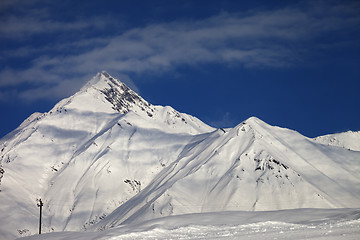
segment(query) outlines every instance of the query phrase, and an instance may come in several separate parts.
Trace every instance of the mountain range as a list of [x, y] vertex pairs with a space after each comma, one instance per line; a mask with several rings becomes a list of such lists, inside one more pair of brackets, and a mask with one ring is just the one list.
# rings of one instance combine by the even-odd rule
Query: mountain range
[[41, 198], [44, 205], [42, 209], [42, 232], [105, 230], [126, 224], [133, 224], [156, 218], [185, 214], [232, 211], [267, 211], [304, 208], [360, 208], [360, 131], [332, 134], [315, 138], [308, 138], [293, 130], [270, 125], [255, 117], [251, 117], [233, 128], [215, 129], [193, 116], [179, 112], [169, 106], [156, 106], [149, 103], [123, 83], [104, 72], [100, 72], [71, 97], [62, 100], [46, 113], [34, 113], [17, 128], [0, 140], [0, 239], [9, 239], [36, 234], [38, 230], [39, 209], [37, 204]]

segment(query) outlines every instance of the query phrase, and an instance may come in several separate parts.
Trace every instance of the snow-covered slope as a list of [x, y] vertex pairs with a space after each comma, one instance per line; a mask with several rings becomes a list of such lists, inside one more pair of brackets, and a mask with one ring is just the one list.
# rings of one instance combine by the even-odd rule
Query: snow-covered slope
[[1, 169], [0, 196], [0, 238], [4, 239], [27, 234], [36, 233], [38, 216], [37, 199], [41, 198], [44, 203], [43, 231], [56, 231], [80, 229], [101, 219], [141, 190], [162, 168], [175, 159], [177, 154], [195, 134], [214, 130], [194, 117], [178, 112], [170, 107], [154, 106], [150, 104], [120, 82], [103, 72], [97, 75], [75, 95], [63, 100], [47, 113], [41, 114], [37, 113], [32, 115], [14, 131], [0, 141], [0, 165]]
[[348, 131], [348, 132], [332, 134], [321, 136], [314, 138], [314, 141], [327, 145], [332, 146], [342, 147], [343, 148], [355, 151], [360, 151], [360, 131], [352, 132], [354, 131]]
[[178, 112], [172, 108], [152, 105], [119, 81], [102, 71], [73, 96], [61, 101], [47, 113], [35, 113], [0, 141], [0, 239], [8, 239], [37, 233], [39, 209], [36, 205], [38, 198], [44, 201], [42, 232], [99, 229], [109, 228], [126, 223], [134, 223], [154, 218], [180, 214], [229, 211], [238, 210], [253, 211], [298, 208], [360, 208], [360, 178], [358, 174], [360, 167], [360, 152], [321, 144], [294, 131], [271, 126], [256, 118], [251, 118], [231, 129], [214, 129], [192, 116]]
[[98, 224], [99, 229], [114, 227], [123, 223], [131, 223], [162, 216], [201, 212], [245, 210], [257, 211], [262, 210], [275, 210], [297, 208], [327, 208], [360, 207], [360, 177], [358, 173], [360, 169], [360, 153], [337, 148], [327, 147], [315, 143], [294, 131], [271, 126], [256, 118], [251, 118], [228, 131], [218, 130], [214, 132], [197, 136], [182, 151], [176, 161], [167, 167], [145, 188], [131, 200], [122, 205], [103, 221]]

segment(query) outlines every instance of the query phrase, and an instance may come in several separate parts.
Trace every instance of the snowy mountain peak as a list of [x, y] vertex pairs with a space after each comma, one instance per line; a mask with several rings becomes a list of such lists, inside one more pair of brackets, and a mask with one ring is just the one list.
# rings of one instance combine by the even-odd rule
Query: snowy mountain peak
[[350, 150], [356, 151], [360, 151], [360, 131], [349, 131], [342, 133], [330, 134], [314, 138], [313, 140], [319, 143], [330, 146], [335, 146], [344, 148]]
[[154, 112], [154, 106], [149, 103], [122, 82], [114, 78], [104, 71], [101, 71], [88, 82], [76, 93], [68, 98], [62, 100], [49, 112], [63, 112], [71, 109], [78, 112], [99, 112], [112, 114], [117, 113], [124, 114], [133, 111], [145, 116], [152, 117]]
[[239, 124], [234, 128], [235, 131], [236, 129], [238, 137], [242, 133], [251, 131], [253, 136], [256, 137], [260, 137], [263, 135], [266, 128], [270, 127], [272, 127], [263, 121], [255, 117], [251, 117]]
[[245, 125], [248, 125], [256, 128], [256, 126], [263, 126], [268, 124], [259, 119], [255, 117], [251, 117], [247, 119], [237, 126], [238, 128]]
[[113, 78], [105, 72], [101, 72], [101, 79], [109, 85], [100, 90], [105, 96], [106, 100], [112, 104], [114, 110], [121, 113], [125, 113], [131, 110], [133, 107], [135, 105], [141, 109], [141, 110], [146, 112], [149, 117], [152, 117], [154, 110], [151, 104], [150, 104], [123, 83]]
[[98, 89], [102, 89], [108, 86], [109, 84], [112, 85], [118, 86], [125, 85], [125, 84], [118, 80], [113, 78], [112, 76], [105, 71], [102, 71], [98, 73], [89, 81], [81, 88], [81, 91], [86, 91], [88, 88], [93, 87]]

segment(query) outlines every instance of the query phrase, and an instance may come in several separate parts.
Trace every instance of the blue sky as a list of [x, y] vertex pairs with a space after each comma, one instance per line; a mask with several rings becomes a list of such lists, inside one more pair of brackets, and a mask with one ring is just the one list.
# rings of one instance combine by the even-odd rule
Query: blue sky
[[104, 70], [126, 83], [152, 104], [169, 105], [178, 110], [195, 116], [215, 127], [233, 127], [249, 117], [255, 116], [270, 124], [293, 129], [309, 137], [350, 130], [360, 130], [360, 1], [354, 1], [187, 1], [87, 1], [1, 0], [0, 5], [0, 102], [1, 122], [0, 137], [13, 130], [32, 113], [49, 111], [58, 101], [73, 94], [87, 81], [98, 72]]

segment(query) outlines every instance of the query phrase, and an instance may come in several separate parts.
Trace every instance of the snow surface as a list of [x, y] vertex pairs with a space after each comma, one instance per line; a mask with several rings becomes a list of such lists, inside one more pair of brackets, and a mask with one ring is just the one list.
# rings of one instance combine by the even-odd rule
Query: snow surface
[[360, 209], [298, 209], [294, 210], [286, 210], [270, 212], [224, 212], [180, 215], [155, 219], [137, 224], [124, 225], [113, 229], [99, 232], [74, 232], [52, 233], [23, 238], [23, 240], [36, 240], [47, 239], [51, 240], [70, 239], [84, 240], [93, 239], [109, 239], [116, 240], [139, 239], [238, 239], [319, 239], [358, 239], [360, 235]]
[[[16, 129], [0, 140], [0, 239], [10, 239], [37, 234], [39, 209], [36, 205], [39, 198], [44, 202], [42, 232], [88, 231], [91, 236], [119, 231], [127, 226], [131, 229], [161, 218], [169, 216], [194, 216], [195, 224], [208, 216], [218, 217], [230, 211], [266, 211], [307, 208], [360, 208], [360, 151], [344, 148], [355, 136], [350, 133], [338, 138], [338, 146], [329, 146], [326, 142], [307, 138], [295, 131], [269, 125], [254, 116], [231, 129], [214, 129], [192, 116], [179, 112], [168, 106], [153, 106], [121, 82], [102, 72], [97, 75], [76, 94], [59, 102], [47, 113], [35, 113], [27, 119]], [[189, 227], [183, 217], [175, 220], [176, 230]], [[356, 221], [347, 226], [341, 226], [339, 231], [350, 231]], [[273, 219], [261, 220], [267, 227], [271, 228]], [[239, 222], [239, 229], [252, 222]], [[173, 232], [170, 226], [165, 225], [163, 230]], [[238, 226], [232, 222], [225, 227]], [[211, 233], [212, 226], [204, 225]], [[157, 232], [157, 228], [145, 229]], [[106, 230], [98, 234], [96, 230]], [[59, 237], [63, 233], [53, 233]], [[80, 233], [75, 234], [80, 237], [85, 236]], [[208, 222], [217, 225], [221, 222]], [[298, 210], [285, 212], [291, 214]]]
[[343, 148], [356, 151], [360, 151], [360, 131], [352, 132], [354, 131], [348, 131], [348, 132], [332, 134], [321, 136], [314, 138], [315, 141], [326, 145], [342, 147]]

